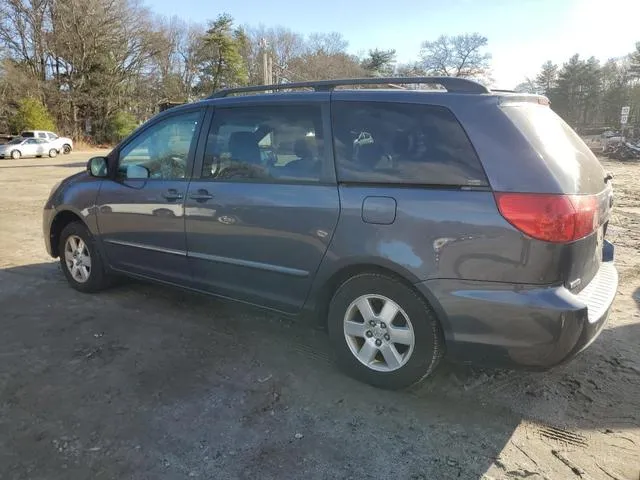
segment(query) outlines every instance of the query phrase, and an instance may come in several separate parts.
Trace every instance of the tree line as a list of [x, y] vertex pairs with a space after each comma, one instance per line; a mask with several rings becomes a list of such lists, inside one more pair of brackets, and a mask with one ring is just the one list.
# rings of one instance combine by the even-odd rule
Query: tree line
[[486, 77], [489, 71], [489, 56], [485, 51], [488, 39], [477, 34], [446, 37], [424, 42], [420, 58], [408, 65], [397, 65], [394, 49], [372, 49], [367, 54], [353, 55], [347, 52], [348, 43], [340, 33], [319, 33], [304, 35], [284, 27], [238, 26], [230, 15], [222, 14], [206, 23], [189, 23], [177, 18], [156, 15], [134, 0], [0, 0], [0, 133], [54, 125], [64, 133], [79, 138], [88, 135], [96, 142], [113, 142], [124, 136], [138, 124], [153, 115], [161, 102], [186, 102], [202, 98], [221, 88], [262, 84], [264, 52], [272, 58], [273, 81], [281, 83], [331, 78], [429, 74]]
[[640, 128], [640, 41], [635, 46], [635, 50], [622, 58], [611, 58], [603, 64], [594, 57], [583, 59], [577, 53], [561, 65], [548, 61], [544, 63], [535, 78], [528, 78], [515, 89], [523, 92], [542, 94], [549, 98], [552, 108], [574, 127], [585, 132], [607, 129], [617, 130], [621, 127], [620, 120], [622, 106], [630, 106], [627, 127]]
[[[97, 142], [115, 142], [122, 138], [140, 123], [155, 114], [162, 102], [187, 102], [203, 98], [222, 88], [264, 84], [264, 54], [272, 59], [272, 81], [278, 83], [336, 78], [392, 76], [447, 75], [473, 78], [485, 83], [491, 82], [490, 59], [487, 38], [477, 33], [440, 37], [422, 42], [419, 56], [413, 62], [398, 64], [394, 49], [374, 48], [357, 56], [348, 52], [348, 43], [340, 33], [317, 33], [305, 35], [282, 26], [273, 27], [238, 25], [231, 16], [224, 14], [203, 23], [189, 23], [178, 18], [157, 15], [134, 0], [0, 0], [0, 133], [16, 133], [25, 128], [56, 128], [64, 134]], [[558, 111], [573, 124], [613, 121], [620, 105], [629, 99], [640, 105], [637, 93], [638, 53], [635, 57], [607, 62], [603, 67], [595, 59], [583, 60], [576, 56], [560, 68], [546, 63], [539, 76], [522, 84], [521, 89], [547, 94]]]

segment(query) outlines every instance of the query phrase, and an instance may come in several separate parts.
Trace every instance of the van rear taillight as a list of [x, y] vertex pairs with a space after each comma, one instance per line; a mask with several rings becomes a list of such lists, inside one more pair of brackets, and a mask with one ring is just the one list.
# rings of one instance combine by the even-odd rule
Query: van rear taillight
[[548, 242], [563, 243], [571, 242], [585, 237], [596, 231], [598, 224], [598, 201], [595, 195], [561, 195], [518, 193], [506, 193], [496, 192], [494, 194], [499, 211], [506, 220], [522, 232], [531, 237]]

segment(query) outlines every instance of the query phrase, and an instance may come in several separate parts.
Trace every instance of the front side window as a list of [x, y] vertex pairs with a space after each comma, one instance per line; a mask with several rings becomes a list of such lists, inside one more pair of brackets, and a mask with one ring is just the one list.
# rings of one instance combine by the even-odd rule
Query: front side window
[[199, 120], [201, 115], [199, 111], [195, 111], [179, 115], [170, 116], [147, 129], [123, 147], [119, 154], [118, 175], [127, 179], [127, 172], [136, 172], [135, 178], [139, 178], [140, 168], [130, 168], [133, 167], [141, 167], [147, 170], [149, 179], [184, 179], [187, 175], [187, 164], [190, 150], [195, 138]]
[[216, 109], [210, 131], [208, 135], [202, 174], [202, 178], [231, 181], [280, 182], [320, 182], [324, 157], [321, 106], [317, 105], [280, 105], [276, 106], [233, 107]]
[[443, 107], [426, 105], [376, 102], [357, 102], [337, 101], [332, 104], [332, 118], [337, 169], [339, 181], [402, 184], [449, 185], [456, 186], [475, 185], [486, 186], [488, 183], [480, 163], [465, 132], [451, 111]]
[[47, 134], [49, 139], [51, 140], [55, 140], [59, 137], [58, 136], [52, 133], [49, 133]]

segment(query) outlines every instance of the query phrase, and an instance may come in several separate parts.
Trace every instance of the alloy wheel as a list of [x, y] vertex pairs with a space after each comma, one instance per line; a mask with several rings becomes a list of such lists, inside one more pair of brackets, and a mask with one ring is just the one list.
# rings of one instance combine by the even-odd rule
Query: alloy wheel
[[363, 364], [373, 370], [383, 372], [390, 372], [398, 369], [405, 365], [413, 352], [415, 344], [415, 337], [413, 327], [407, 314], [396, 302], [384, 296], [375, 294], [367, 294], [357, 298], [348, 307], [344, 317], [344, 337], [353, 355]]
[[89, 280], [91, 272], [91, 258], [90, 253], [84, 241], [78, 236], [74, 235], [70, 235], [65, 242], [64, 257], [65, 255], [65, 263], [69, 272], [74, 280], [79, 283], [84, 283]]

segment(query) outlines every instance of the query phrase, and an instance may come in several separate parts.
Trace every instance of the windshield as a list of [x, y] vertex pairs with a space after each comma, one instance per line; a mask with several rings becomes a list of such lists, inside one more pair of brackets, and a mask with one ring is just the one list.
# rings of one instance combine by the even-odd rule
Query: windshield
[[14, 145], [19, 144], [24, 141], [24, 138], [16, 138], [8, 142], [9, 145]]

